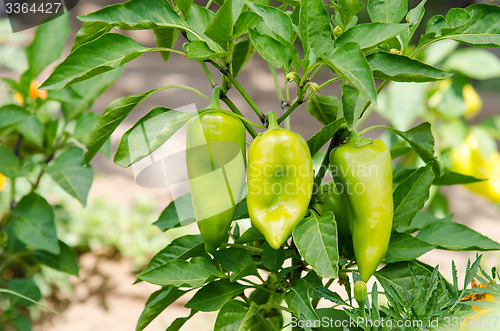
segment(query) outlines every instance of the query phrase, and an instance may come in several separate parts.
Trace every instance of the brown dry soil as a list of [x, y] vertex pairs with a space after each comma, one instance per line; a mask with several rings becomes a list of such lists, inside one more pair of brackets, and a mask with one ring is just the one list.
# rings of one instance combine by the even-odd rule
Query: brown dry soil
[[[62, 313], [63, 317], [47, 314], [34, 327], [33, 331], [116, 331], [133, 330], [149, 295], [159, 287], [143, 283], [132, 285], [135, 279], [131, 262], [104, 252], [91, 252], [80, 257], [80, 278], [73, 277], [74, 293], [68, 299], [57, 294], [58, 302], [52, 302], [54, 308]], [[174, 54], [168, 63], [164, 63], [158, 53], [149, 53], [128, 64], [125, 72], [115, 85], [100, 98], [92, 109], [101, 113], [112, 100], [126, 95], [140, 93], [162, 85], [181, 84], [192, 86], [210, 95], [210, 87], [200, 67], [192, 62]], [[130, 169], [122, 169], [104, 157], [98, 156], [93, 162], [94, 170], [102, 175], [97, 176], [90, 194], [94, 196], [109, 196], [111, 203], [130, 203], [138, 193], [147, 194], [156, 202], [159, 210], [165, 207], [171, 196], [166, 190], [141, 188], [135, 183]], [[495, 240], [500, 241], [499, 221], [500, 212], [481, 197], [474, 195], [462, 187], [446, 189], [446, 194], [450, 197], [451, 209], [455, 214], [455, 220], [463, 223]], [[266, 65], [254, 57], [249, 65], [240, 75], [241, 82], [258, 105], [265, 111], [278, 110], [279, 105], [274, 89], [274, 84]], [[207, 101], [189, 92], [181, 90], [167, 90], [155, 94], [142, 103], [126, 120], [112, 137], [112, 148], [116, 149], [121, 135], [154, 106], [179, 107], [195, 102], [199, 107], [207, 106]], [[424, 255], [420, 260], [434, 266], [439, 264], [441, 272], [449, 278], [451, 274], [451, 259], [455, 262], [462, 275], [468, 258], [473, 258], [476, 253], [435, 251]], [[189, 297], [185, 297], [164, 312], [145, 329], [150, 331], [162, 330], [177, 317], [188, 315], [188, 310], [182, 307]], [[295, 112], [291, 122], [292, 128], [308, 139], [321, 126], [302, 108]], [[199, 313], [185, 325], [184, 330], [211, 330], [216, 315], [212, 313]], [[122, 1], [82, 1], [74, 11], [78, 15], [96, 10], [104, 5]], [[258, 121], [244, 101], [238, 94], [233, 91], [228, 95], [238, 107], [254, 121]], [[154, 45], [151, 33], [142, 31], [128, 33], [143, 45]], [[485, 101], [485, 114], [494, 112], [498, 103], [493, 96], [483, 96]], [[487, 254], [489, 267], [498, 263], [497, 253]], [[385, 122], [373, 113], [364, 125]], [[338, 93], [338, 86], [332, 85], [325, 93]], [[331, 288], [345, 294], [344, 289], [335, 284]], [[72, 37], [79, 25], [75, 19]], [[154, 220], [145, 220], [146, 227]], [[328, 76], [326, 71], [319, 81]], [[47, 77], [49, 70], [43, 74]]]

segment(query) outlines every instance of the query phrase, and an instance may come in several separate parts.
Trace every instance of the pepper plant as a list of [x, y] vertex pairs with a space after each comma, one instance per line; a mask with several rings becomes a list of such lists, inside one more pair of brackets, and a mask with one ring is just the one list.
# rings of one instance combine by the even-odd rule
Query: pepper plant
[[[460, 302], [479, 267], [480, 258], [467, 268], [465, 281], [459, 285], [455, 271], [452, 285], [436, 269], [417, 260], [421, 255], [433, 249], [485, 251], [500, 249], [499, 244], [447, 216], [441, 219], [423, 208], [433, 187], [479, 182], [483, 180], [444, 168], [435, 152], [435, 140], [428, 121], [402, 131], [390, 126], [369, 127], [357, 133], [357, 127], [388, 82], [437, 82], [453, 75], [422, 61], [421, 53], [439, 40], [454, 40], [468, 47], [500, 47], [500, 6], [479, 4], [449, 10], [446, 16], [438, 15], [423, 23], [426, 0], [409, 10], [406, 0], [377, 1], [339, 0], [267, 1], [217, 0], [201, 5], [189, 0], [133, 0], [78, 17], [83, 22], [72, 51], [41, 86], [54, 91], [114, 71], [145, 53], [159, 52], [165, 61], [165, 74], [170, 73], [169, 56], [182, 56], [200, 65], [213, 91], [210, 106], [194, 114], [165, 107], [155, 107], [124, 134], [114, 156], [114, 163], [125, 168], [149, 156], [189, 121], [186, 156], [191, 193], [169, 204], [154, 224], [165, 231], [185, 225], [175, 205], [192, 205], [202, 235], [185, 235], [173, 241], [153, 257], [138, 279], [162, 286], [148, 300], [135, 329], [142, 330], [165, 309], [190, 291], [195, 295], [185, 304], [187, 316], [176, 319], [167, 330], [177, 330], [199, 311], [218, 311], [214, 330], [281, 329], [287, 327], [309, 330], [323, 326], [316, 323], [324, 317], [340, 322], [359, 317], [365, 320], [356, 327], [370, 329], [369, 321], [384, 319], [392, 321], [445, 319], [472, 312], [471, 306]], [[84, 161], [88, 164], [114, 131], [145, 98], [165, 88], [183, 88], [209, 99], [205, 94], [189, 86], [169, 85], [114, 100], [105, 110], [90, 132]], [[252, 56], [258, 56], [268, 63], [280, 103], [265, 113], [246, 91], [243, 68]], [[296, 111], [307, 111], [324, 126], [307, 141], [291, 131], [289, 119]], [[242, 150], [240, 130], [244, 127], [252, 139], [247, 161], [225, 169], [227, 149], [216, 147], [227, 141], [237, 155]], [[152, 30], [157, 46], [147, 47], [123, 34], [119, 30]], [[392, 132], [398, 144], [387, 146], [381, 141], [359, 137], [374, 128]], [[419, 159], [418, 166], [393, 178], [393, 169], [406, 155]], [[255, 115], [244, 116], [228, 95], [229, 90], [237, 90]], [[326, 85], [340, 82], [340, 98], [322, 93]], [[247, 162], [247, 198], [238, 199]], [[328, 288], [336, 280], [345, 287], [346, 293], [334, 293]], [[366, 281], [374, 274], [377, 280], [368, 299]], [[371, 22], [359, 23], [357, 13], [366, 9]], [[203, 182], [200, 174], [220, 174], [220, 178]], [[335, 181], [327, 183], [325, 177], [330, 168]], [[330, 302], [330, 308], [318, 308], [319, 301]], [[353, 283], [358, 307], [350, 297]], [[242, 231], [245, 218], [254, 225]], [[420, 25], [426, 30], [421, 36], [414, 35]], [[379, 294], [387, 299], [387, 305], [379, 305]], [[199, 154], [192, 154], [194, 146], [202, 146]], [[182, 47], [176, 47], [178, 38], [182, 38]], [[386, 324], [378, 329], [392, 329]], [[265, 189], [279, 187], [278, 192]], [[284, 87], [278, 83], [281, 74]], [[325, 329], [336, 329], [335, 323]]]
[[[9, 326], [17, 330], [31, 330], [28, 309], [42, 299], [41, 287], [36, 279], [40, 279], [42, 267], [49, 267], [67, 274], [77, 276], [80, 270], [73, 249], [58, 238], [56, 218], [53, 205], [47, 201], [48, 191], [41, 188], [57, 186], [85, 206], [93, 178], [92, 167], [84, 167], [83, 148], [88, 141], [88, 133], [99, 115], [89, 110], [98, 96], [114, 83], [123, 70], [107, 73], [60, 91], [44, 91], [38, 89], [39, 84], [36, 80], [44, 69], [60, 58], [70, 31], [68, 14], [44, 23], [36, 29], [33, 41], [26, 47], [27, 69], [20, 73], [11, 73], [18, 79], [2, 78], [2, 84], [9, 87], [7, 95], [0, 100], [0, 293], [0, 330]], [[109, 155], [109, 143], [105, 143], [102, 150]]]

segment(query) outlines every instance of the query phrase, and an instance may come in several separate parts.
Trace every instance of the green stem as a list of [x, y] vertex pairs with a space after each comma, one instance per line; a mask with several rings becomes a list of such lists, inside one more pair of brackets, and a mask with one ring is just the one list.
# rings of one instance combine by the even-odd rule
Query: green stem
[[388, 127], [381, 125], [373, 125], [375, 126], [371, 126], [366, 128], [359, 132], [359, 135], [362, 135], [372, 130], [377, 129], [384, 129]]
[[431, 45], [432, 43], [446, 39], [447, 39], [452, 36], [448, 36], [446, 37], [442, 37], [430, 40], [424, 43], [413, 50], [409, 57], [412, 58], [421, 51], [425, 48]]
[[208, 68], [205, 62], [202, 62], [200, 63], [203, 69], [203, 70], [209, 81], [213, 88], [214, 87], [217, 85], [217, 84], [212, 74]]
[[277, 95], [278, 98], [280, 102], [283, 102], [284, 100], [283, 94], [280, 86], [275, 68], [268, 64], [274, 82]]
[[[388, 80], [384, 80], [379, 86], [377, 89], [376, 94], [378, 95], [382, 90], [388, 82]], [[359, 119], [361, 119], [370, 105], [371, 103], [370, 99], [365, 105], [362, 112], [361, 113], [359, 117]]]
[[264, 118], [264, 114], [263, 113], [242, 87], [239, 83], [234, 77], [234, 76], [230, 74], [229, 70], [226, 68], [221, 67], [221, 66], [212, 60], [208, 60], [209, 64], [210, 63], [229, 79], [229, 80], [233, 85], [239, 92], [243, 97], [255, 113], [262, 119]]
[[317, 93], [324, 87], [336, 81], [338, 81], [342, 79], [342, 77], [338, 76], [340, 77], [337, 77], [330, 79], [319, 85], [317, 90], [316, 91], [312, 91], [307, 97], [307, 98], [306, 102], [308, 100]]
[[317, 66], [313, 72], [309, 77], [309, 80], [312, 80], [314, 77], [324, 65], [325, 64], [321, 64]]
[[280, 129], [279, 128], [278, 122], [276, 116], [276, 115], [274, 112], [270, 112], [266, 114], [266, 118], [268, 125], [268, 130]]
[[263, 249], [255, 247], [245, 245], [237, 244], [224, 244], [226, 245], [221, 245], [221, 247], [231, 247], [244, 249], [250, 251], [252, 251], [257, 253], [262, 254], [263, 250]]
[[208, 108], [219, 109], [221, 108], [219, 102], [221, 89], [220, 86], [216, 85], [217, 86], [214, 86], [211, 98], [211, 100], [210, 104]]
[[303, 101], [301, 101], [298, 99], [296, 99], [290, 107], [283, 115], [279, 117], [278, 122], [279, 124], [283, 122], [286, 118], [290, 116], [290, 115], [297, 107], [303, 103]]

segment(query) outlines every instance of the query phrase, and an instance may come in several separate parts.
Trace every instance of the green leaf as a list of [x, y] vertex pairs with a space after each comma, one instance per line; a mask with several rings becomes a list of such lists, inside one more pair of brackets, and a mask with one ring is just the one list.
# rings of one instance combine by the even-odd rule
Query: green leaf
[[8, 127], [13, 126], [24, 121], [31, 115], [28, 111], [21, 107], [13, 104], [8, 104], [1, 107], [0, 110], [0, 130]]
[[391, 286], [399, 293], [402, 298], [403, 294], [403, 287], [408, 291], [414, 288], [417, 284], [414, 283], [412, 276], [412, 271], [416, 277], [417, 281], [427, 279], [431, 276], [431, 271], [427, 265], [415, 260], [416, 261], [393, 263], [389, 264], [374, 274], [383, 287], [387, 290], [389, 284]]
[[319, 96], [316, 93], [311, 99], [310, 97], [306, 105], [306, 110], [322, 124], [326, 125], [336, 120], [340, 104], [338, 97], [331, 95], [327, 95]]
[[335, 9], [335, 21], [334, 19], [335, 24], [339, 26], [344, 31], [346, 30], [349, 24], [357, 13], [365, 6], [361, 1], [355, 0], [335, 0], [337, 1], [332, 1], [332, 5]]
[[209, 59], [215, 59], [222, 58], [226, 55], [223, 53], [217, 53], [211, 50], [207, 44], [203, 41], [194, 41], [188, 44], [187, 58], [192, 60], [201, 61]]
[[248, 2], [247, 3], [251, 10], [261, 17], [263, 22], [262, 25], [266, 26], [266, 30], [270, 32], [269, 34], [272, 38], [275, 34], [281, 37], [285, 40], [289, 42], [293, 41], [294, 32], [292, 24], [292, 21], [288, 15], [279, 9], [274, 7]]
[[183, 325], [197, 313], [197, 311], [195, 310], [191, 310], [190, 314], [188, 316], [184, 317], [179, 317], [177, 318], [169, 325], [165, 331], [179, 331]]
[[153, 256], [146, 267], [143, 271], [143, 274], [163, 265], [172, 260], [186, 260], [192, 257], [200, 255], [205, 252], [204, 247], [204, 243], [201, 235], [185, 235], [176, 239], [175, 239], [168, 245]]
[[339, 257], [337, 239], [337, 229], [333, 213], [329, 212], [320, 217], [313, 213], [308, 217], [301, 220], [293, 229], [293, 237], [300, 254], [321, 277], [330, 278], [336, 278], [338, 273], [338, 267]]
[[253, 301], [249, 308], [248, 304], [239, 300], [230, 300], [224, 304], [220, 310], [217, 316], [214, 327], [214, 331], [238, 331], [251, 330], [251, 324], [252, 318], [260, 309]]
[[174, 3], [177, 5], [184, 17], [189, 17], [190, 10], [193, 3], [193, 0], [178, 0]]
[[287, 68], [291, 65], [292, 60], [291, 56], [287, 47], [275, 39], [269, 36], [264, 34], [260, 34], [257, 30], [250, 28], [248, 32], [253, 45], [264, 60], [268, 62], [272, 66], [276, 68]]
[[198, 287], [202, 285], [206, 282], [217, 277], [224, 277], [224, 275], [212, 264], [210, 260], [204, 257], [193, 257], [190, 262], [179, 260], [172, 260], [161, 266], [138, 275], [139, 278], [153, 284], [165, 286], [174, 286], [179, 287], [183, 286], [194, 287]]
[[365, 57], [358, 44], [349, 42], [343, 45], [339, 48], [335, 50], [333, 54], [328, 57], [324, 57], [322, 58], [326, 65], [334, 71], [340, 76], [344, 77], [346, 80], [374, 103], [376, 100], [376, 92], [371, 69]]
[[408, 226], [419, 210], [423, 209], [424, 203], [429, 199], [429, 192], [434, 176], [431, 168], [433, 164], [428, 164], [417, 170], [409, 177], [400, 184], [398, 185], [393, 194], [394, 211], [392, 228], [396, 229], [401, 226]]
[[299, 26], [300, 36], [304, 49], [304, 53], [308, 53], [310, 48], [312, 50], [316, 58], [317, 58], [323, 55], [330, 49], [332, 41], [331, 37], [332, 35], [332, 29], [329, 16], [325, 8], [322, 0], [302, 0], [300, 7], [300, 17]]
[[[179, 29], [170, 27], [166, 27], [164, 28], [160, 28], [152, 29], [155, 37], [155, 41], [158, 47], [173, 48], [179, 34]], [[172, 52], [161, 51], [160, 54], [164, 61], [169, 61], [168, 60]]]
[[405, 16], [408, 10], [407, 0], [369, 0], [367, 6], [367, 10], [369, 15], [372, 22], [391, 23], [399, 23]]
[[237, 244], [243, 244], [255, 241], [263, 240], [265, 239], [263, 235], [255, 228], [251, 227], [243, 233], [235, 242]]
[[419, 4], [408, 12], [406, 16], [406, 20], [410, 25], [407, 30], [403, 31], [400, 36], [402, 44], [404, 49], [407, 47], [411, 40], [423, 17], [425, 13], [425, 8], [424, 6], [427, 0], [422, 0]]
[[412, 233], [418, 230], [420, 230], [434, 223], [441, 222], [447, 222], [451, 221], [452, 217], [453, 216], [449, 216], [441, 219], [431, 214], [425, 212], [419, 211], [408, 226], [401, 226], [396, 229], [397, 232], [402, 233]]
[[141, 331], [147, 326], [162, 312], [169, 306], [176, 301], [183, 295], [187, 292], [174, 287], [163, 287], [163, 288], [151, 294], [147, 301], [139, 319], [136, 326], [136, 331]]
[[111, 70], [115, 69], [147, 52], [153, 51], [156, 49], [144, 47], [132, 39], [123, 35], [114, 33], [105, 33], [99, 37], [75, 49], [63, 62], [59, 64], [41, 86], [41, 88], [58, 90], [75, 83], [83, 81]]
[[93, 179], [93, 174], [91, 166], [85, 166], [83, 158], [83, 151], [77, 147], [70, 147], [55, 159], [55, 161], [46, 168], [46, 171], [59, 186], [72, 196], [79, 200], [85, 207], [87, 198]]
[[[82, 114], [78, 117], [73, 134], [73, 137], [84, 145], [87, 145], [89, 141], [89, 136], [92, 129], [99, 118], [99, 114], [91, 112], [87, 112]], [[110, 152], [110, 142], [108, 139], [105, 144], [101, 147], [100, 151], [108, 157]]]
[[392, 234], [391, 237], [386, 255], [384, 259], [389, 263], [393, 263], [403, 261], [410, 261], [415, 259], [425, 253], [435, 248], [436, 246], [425, 242], [411, 235], [407, 234]]
[[219, 249], [213, 253], [214, 259], [219, 262], [222, 267], [232, 272], [230, 277], [230, 281], [233, 282], [244, 277], [248, 275], [257, 275], [257, 270], [255, 262], [252, 257], [247, 254], [243, 251], [238, 249], [230, 248], [226, 249]]
[[348, 128], [351, 129], [355, 127], [362, 113], [367, 102], [367, 98], [360, 94], [357, 89], [344, 83], [341, 87], [342, 93], [341, 99], [342, 103], [342, 114], [344, 118]]
[[20, 160], [14, 155], [10, 149], [4, 146], [0, 146], [0, 173], [8, 177], [12, 178], [22, 176], [26, 173], [21, 167]]
[[311, 303], [310, 290], [309, 286], [302, 278], [298, 283], [298, 284], [290, 288], [287, 292], [283, 294], [283, 298], [287, 304], [288, 307], [295, 316], [300, 319], [311, 320], [311, 321], [319, 319]]
[[249, 38], [245, 37], [246, 38], [241, 38], [236, 41], [234, 47], [231, 64], [232, 68], [232, 73], [235, 78], [239, 73], [243, 67], [250, 59], [255, 52], [255, 49], [252, 44]]
[[447, 186], [454, 185], [460, 185], [484, 181], [484, 179], [481, 179], [470, 176], [465, 175], [451, 171], [445, 169], [441, 175], [441, 176], [435, 178], [433, 182], [433, 185]]
[[100, 22], [85, 22], [80, 29], [77, 34], [74, 41], [71, 51], [72, 51], [83, 44], [90, 42], [99, 37], [105, 33], [109, 32], [112, 28], [112, 26], [106, 23]]
[[322, 286], [317, 288], [316, 289], [316, 290], [320, 297], [324, 298], [335, 303], [342, 305], [347, 305], [347, 303], [341, 298], [339, 294], [328, 289]]
[[286, 258], [286, 254], [283, 248], [280, 248], [276, 250], [272, 248], [265, 242], [263, 249], [262, 258], [263, 265], [271, 271], [275, 272], [282, 267], [284, 262]]
[[431, 224], [418, 233], [417, 238], [428, 243], [436, 246], [441, 249], [457, 251], [464, 250], [477, 250], [481, 251], [498, 250], [500, 249], [500, 244], [462, 224], [451, 222], [440, 222]]
[[60, 253], [56, 227], [54, 221], [54, 213], [52, 208], [43, 197], [35, 193], [31, 193], [23, 198], [17, 205], [13, 211], [13, 215], [11, 220], [16, 237], [21, 241], [32, 248], [46, 251], [50, 253], [56, 254]]
[[396, 36], [409, 27], [409, 24], [381, 23], [368, 23], [366, 24], [359, 24], [352, 27], [340, 35], [335, 42], [335, 48], [339, 48], [347, 43], [352, 42], [358, 43], [361, 49], [365, 49], [379, 44]]
[[313, 156], [329, 141], [340, 128], [344, 122], [343, 118], [331, 123], [326, 125], [312, 137], [307, 141], [308, 146], [311, 154]]
[[89, 141], [87, 146], [88, 150], [85, 154], [85, 163], [89, 163], [120, 124], [130, 113], [134, 108], [150, 95], [166, 88], [167, 87], [161, 87], [142, 93], [143, 94], [125, 96], [115, 100], [108, 105], [90, 132]]
[[400, 130], [406, 130], [412, 126], [416, 120], [427, 111], [427, 100], [428, 86], [425, 84], [391, 82], [386, 89], [385, 88], [378, 97], [378, 103], [376, 107], [377, 112], [389, 121], [394, 128]]
[[[15, 278], [7, 281], [7, 288], [12, 291], [16, 292], [25, 296], [35, 301], [39, 301], [42, 297], [41, 291], [38, 286], [35, 282], [33, 278]], [[32, 305], [33, 303], [27, 300], [21, 298], [17, 296], [10, 296], [10, 302], [11, 306], [21, 305], [26, 306]]]
[[59, 246], [60, 254], [54, 254], [41, 250], [37, 250], [33, 251], [33, 257], [41, 263], [54, 269], [67, 273], [71, 275], [79, 276], [79, 268], [77, 260], [74, 251], [62, 241], [59, 241]]
[[135, 30], [148, 29], [160, 27], [175, 27], [182, 28], [186, 26], [185, 22], [181, 19], [179, 15], [173, 10], [168, 1], [158, 0], [150, 0], [146, 3], [141, 0], [132, 0], [124, 3], [120, 3], [105, 7], [95, 12], [77, 17], [84, 22], [101, 22], [106, 23], [118, 29], [127, 30]]
[[30, 321], [26, 316], [22, 315], [19, 315], [9, 321], [10, 326], [16, 330], [17, 331], [32, 331], [32, 325]]
[[452, 74], [441, 70], [405, 56], [383, 52], [376, 52], [366, 56], [373, 73], [374, 78], [389, 80], [400, 82], [430, 82], [445, 79], [451, 77]]
[[246, 287], [245, 286], [235, 282], [231, 282], [226, 279], [222, 279], [207, 284], [199, 290], [197, 292], [185, 305], [185, 307], [200, 311], [204, 311], [206, 312], [219, 310], [225, 303], [241, 294]]
[[225, 0], [224, 2], [208, 25], [204, 33], [210, 38], [226, 49], [228, 40], [229, 42], [232, 38], [233, 26], [236, 21], [241, 13], [242, 9], [245, 4], [245, 0]]
[[500, 26], [498, 23], [500, 20], [500, 8], [498, 5], [478, 4], [469, 6], [465, 9], [471, 16], [470, 20], [467, 21], [465, 25], [461, 26], [452, 37], [452, 39], [469, 45], [487, 47], [500, 47]]
[[433, 163], [433, 170], [436, 175], [441, 173], [439, 164], [436, 159], [434, 155], [434, 138], [431, 131], [430, 125], [428, 122], [424, 122], [413, 128], [407, 131], [403, 132], [390, 127], [383, 127], [386, 129], [395, 133], [408, 142], [410, 146], [419, 156], [426, 164]]
[[22, 122], [17, 124], [16, 128], [23, 136], [26, 140], [31, 142], [40, 147], [42, 147], [44, 138], [44, 129], [42, 124], [36, 115], [33, 114], [28, 117]]
[[165, 231], [170, 229], [179, 227], [196, 221], [195, 217], [191, 198], [190, 193], [184, 195], [179, 197], [170, 203], [162, 212], [158, 220], [152, 224], [157, 226], [161, 231]]
[[[63, 114], [66, 120], [69, 121], [76, 118], [81, 114], [90, 109], [98, 97], [106, 90], [115, 83], [115, 82], [121, 75], [126, 67], [121, 67], [119, 68], [105, 73], [81, 82], [72, 85], [64, 90], [54, 91], [49, 91], [49, 97], [58, 99], [63, 102], [62, 109]], [[69, 100], [65, 99], [61, 100], [60, 95], [69, 94], [72, 96]]]
[[196, 115], [196, 113], [187, 113], [162, 107], [156, 107], [143, 117], [130, 129], [123, 135], [113, 160], [115, 164], [119, 165], [123, 167], [127, 167], [141, 160], [145, 157], [149, 155], [161, 146], [190, 119]]
[[258, 15], [255, 13], [251, 11], [243, 11], [235, 23], [233, 30], [233, 38], [239, 37], [247, 33], [248, 32], [248, 28], [256, 28], [256, 26], [263, 22], [262, 18]]
[[33, 80], [49, 65], [60, 57], [64, 49], [65, 42], [70, 32], [70, 27], [68, 19], [68, 15], [61, 15], [42, 24], [36, 29], [35, 36], [32, 43], [26, 48], [26, 53], [29, 65], [29, 81]]
[[490, 79], [500, 77], [500, 59], [494, 54], [484, 49], [468, 48], [460, 49], [452, 53], [446, 60], [443, 65], [446, 70], [459, 72], [468, 77], [480, 80]]

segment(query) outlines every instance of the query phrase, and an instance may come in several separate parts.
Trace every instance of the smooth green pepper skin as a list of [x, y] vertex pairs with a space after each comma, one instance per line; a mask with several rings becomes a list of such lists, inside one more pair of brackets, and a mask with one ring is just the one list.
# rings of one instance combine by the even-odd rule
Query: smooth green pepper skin
[[210, 252], [215, 251], [226, 238], [235, 210], [235, 206], [239, 202], [244, 185], [245, 174], [246, 135], [244, 126], [240, 120], [230, 115], [217, 111], [209, 111], [200, 115], [200, 117], [191, 119], [187, 124], [186, 149], [186, 159], [191, 196], [198, 227], [205, 242], [205, 249]]
[[266, 132], [258, 135], [250, 146], [248, 154], [248, 162], [247, 183], [248, 187], [247, 204], [250, 218], [253, 224], [264, 236], [271, 247], [277, 250], [290, 236], [293, 228], [306, 214], [311, 197], [313, 185], [313, 172], [311, 156], [306, 142], [301, 136], [295, 133], [278, 127], [277, 124], [272, 124]]
[[340, 234], [347, 235], [351, 234], [349, 226], [349, 216], [348, 209], [345, 205], [339, 193], [338, 192], [334, 181], [327, 183], [323, 183], [318, 190], [317, 194], [313, 195], [311, 206], [321, 216], [327, 212], [332, 211], [335, 216], [337, 227]]
[[363, 138], [354, 133], [347, 143], [333, 150], [329, 156], [333, 175], [336, 183], [340, 183], [337, 188], [349, 213], [350, 227], [353, 240], [354, 251], [361, 279], [366, 282], [376, 270], [386, 253], [391, 233], [393, 212], [392, 183], [392, 160], [388, 149], [382, 141]]

